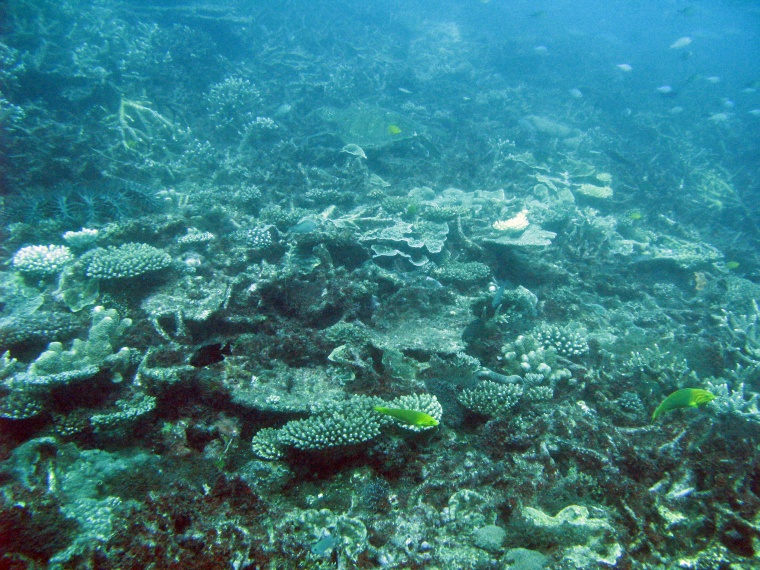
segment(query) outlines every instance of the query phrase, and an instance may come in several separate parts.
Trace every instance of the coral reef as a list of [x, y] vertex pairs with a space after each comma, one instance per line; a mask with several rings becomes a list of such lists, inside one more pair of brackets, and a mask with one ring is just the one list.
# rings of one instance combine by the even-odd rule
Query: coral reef
[[[0, 568], [350, 569], [751, 568], [760, 556], [760, 213], [756, 88], [726, 65], [724, 82], [709, 70], [723, 53], [708, 24], [680, 58], [658, 57], [657, 76], [687, 76], [682, 85], [648, 94], [656, 41], [647, 55], [607, 24], [622, 16], [605, 10], [605, 35], [572, 25], [557, 27], [555, 14], [497, 2], [357, 2], [212, 3], [8, 0], [0, 33], [0, 187]], [[732, 17], [745, 3], [727, 3], [718, 20], [742, 42], [756, 32]], [[667, 13], [668, 27], [696, 24], [688, 8]], [[606, 57], [624, 48], [639, 56], [628, 65]], [[698, 402], [683, 397], [654, 412], [672, 394], [707, 396]], [[636, 10], [659, 22], [663, 14], [639, 5]]]

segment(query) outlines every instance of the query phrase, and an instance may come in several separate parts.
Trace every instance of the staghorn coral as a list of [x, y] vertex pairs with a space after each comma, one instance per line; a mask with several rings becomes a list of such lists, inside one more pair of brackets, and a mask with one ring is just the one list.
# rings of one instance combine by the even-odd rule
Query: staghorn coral
[[738, 417], [745, 421], [760, 424], [760, 410], [758, 406], [758, 399], [760, 395], [756, 392], [748, 390], [743, 383], [739, 383], [734, 390], [729, 384], [721, 379], [713, 379], [706, 382], [706, 387], [715, 397], [710, 406], [715, 410], [718, 415], [722, 415], [728, 417]]
[[752, 298], [750, 311], [741, 315], [723, 308], [720, 314], [714, 317], [728, 338], [727, 350], [741, 363], [752, 367], [760, 366], [760, 309], [756, 300]]

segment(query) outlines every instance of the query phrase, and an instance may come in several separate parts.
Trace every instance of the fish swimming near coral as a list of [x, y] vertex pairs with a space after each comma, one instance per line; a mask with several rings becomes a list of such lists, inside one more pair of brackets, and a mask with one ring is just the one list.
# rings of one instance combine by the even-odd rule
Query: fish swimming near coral
[[689, 407], [698, 407], [707, 404], [717, 397], [708, 390], [692, 388], [685, 388], [676, 391], [668, 396], [654, 411], [652, 417], [652, 423], [664, 412], [680, 408]]
[[198, 368], [208, 366], [223, 361], [226, 356], [232, 355], [231, 345], [229, 341], [224, 345], [221, 343], [216, 343], [203, 346], [196, 350], [190, 360], [191, 366]]
[[374, 410], [378, 412], [392, 417], [406, 424], [421, 427], [433, 427], [439, 425], [438, 420], [432, 416], [426, 413], [413, 410], [394, 408], [389, 408], [381, 406], [375, 406]]
[[320, 539], [311, 546], [311, 553], [320, 557], [331, 552], [333, 548], [334, 548], [341, 543], [340, 538], [334, 536], [326, 529], [324, 529]]

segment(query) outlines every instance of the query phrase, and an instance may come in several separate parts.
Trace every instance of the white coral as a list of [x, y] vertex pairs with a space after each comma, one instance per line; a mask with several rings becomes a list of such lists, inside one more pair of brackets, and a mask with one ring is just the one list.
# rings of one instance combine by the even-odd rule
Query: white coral
[[715, 382], [707, 381], [707, 389], [716, 396], [711, 405], [717, 409], [719, 415], [739, 416], [749, 421], [760, 423], [760, 410], [758, 407], [758, 398], [760, 394], [746, 390], [744, 383], [739, 383], [737, 389], [732, 389], [727, 382], [720, 383], [717, 379]]
[[54, 275], [60, 272], [66, 263], [72, 260], [73, 256], [69, 248], [65, 246], [48, 245], [44, 246], [40, 245], [24, 247], [17, 251], [12, 260], [12, 267], [23, 274], [44, 276], [45, 275]]
[[523, 210], [513, 217], [507, 220], [500, 220], [493, 223], [493, 228], [497, 230], [515, 234], [519, 234], [526, 230], [530, 223], [527, 217], [528, 210]]

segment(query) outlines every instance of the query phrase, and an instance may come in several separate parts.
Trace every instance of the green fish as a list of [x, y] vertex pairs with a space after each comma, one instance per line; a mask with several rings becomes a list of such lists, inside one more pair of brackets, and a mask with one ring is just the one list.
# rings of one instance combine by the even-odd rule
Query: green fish
[[400, 421], [409, 425], [423, 427], [433, 427], [439, 425], [439, 423], [437, 419], [426, 413], [413, 410], [393, 408], [389, 408], [381, 406], [375, 406], [374, 410], [378, 412], [392, 417]]
[[690, 407], [696, 407], [707, 404], [717, 397], [707, 390], [694, 388], [685, 388], [676, 391], [668, 396], [655, 410], [652, 416], [652, 423], [664, 412], [679, 408]]

